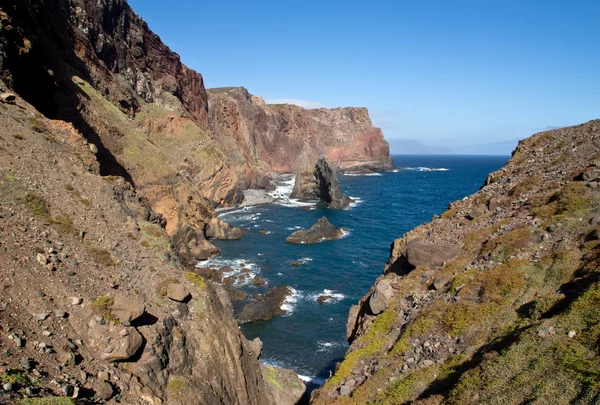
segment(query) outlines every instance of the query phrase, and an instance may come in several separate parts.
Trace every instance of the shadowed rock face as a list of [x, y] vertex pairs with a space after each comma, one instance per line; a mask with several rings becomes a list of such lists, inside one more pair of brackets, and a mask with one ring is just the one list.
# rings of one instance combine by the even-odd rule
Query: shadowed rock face
[[287, 297], [292, 294], [292, 290], [287, 286], [277, 286], [267, 290], [264, 294], [257, 295], [254, 299], [254, 301], [246, 305], [237, 316], [239, 323], [246, 323], [269, 320], [275, 316], [285, 312], [281, 308]]
[[340, 185], [337, 179], [337, 173], [330, 163], [325, 157], [321, 157], [317, 162], [314, 168], [298, 172], [295, 179], [294, 189], [289, 197], [302, 200], [322, 200], [329, 208], [336, 209], [345, 209], [349, 207], [351, 199], [341, 193]]
[[317, 243], [326, 240], [331, 240], [338, 239], [344, 235], [344, 229], [336, 227], [329, 222], [326, 217], [321, 217], [309, 230], [299, 230], [291, 234], [286, 240], [287, 243], [303, 244]]

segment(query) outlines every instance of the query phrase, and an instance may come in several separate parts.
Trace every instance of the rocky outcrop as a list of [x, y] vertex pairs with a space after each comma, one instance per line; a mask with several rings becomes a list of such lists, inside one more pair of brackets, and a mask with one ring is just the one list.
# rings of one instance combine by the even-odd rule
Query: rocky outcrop
[[252, 187], [259, 187], [265, 183], [270, 171], [280, 174], [300, 171], [319, 158], [322, 153], [334, 164], [337, 169], [357, 171], [389, 170], [393, 168], [392, 160], [389, 155], [389, 147], [380, 129], [373, 127], [366, 108], [307, 109], [293, 105], [279, 105], [267, 104], [262, 98], [251, 95], [244, 87], [231, 88], [209, 89], [208, 95], [210, 122], [214, 136], [223, 147], [224, 152], [246, 171], [247, 186]]
[[326, 217], [322, 217], [308, 230], [303, 229], [295, 232], [286, 238], [286, 242], [297, 244], [308, 244], [321, 242], [327, 240], [333, 240], [338, 239], [344, 235], [344, 228], [337, 228], [328, 221]]
[[[600, 206], [600, 183], [597, 168], [599, 119], [582, 125], [539, 133], [521, 142], [504, 168], [490, 175], [479, 192], [451, 204], [445, 213], [410, 231], [392, 243], [389, 260], [383, 274], [365, 296], [350, 311], [346, 330], [350, 347], [343, 361], [325, 385], [312, 396], [313, 404], [352, 403], [486, 404], [495, 403], [595, 403], [599, 391], [587, 377], [590, 369], [599, 372], [596, 328], [600, 323], [600, 310], [597, 305], [600, 240], [597, 211]], [[551, 375], [552, 384], [538, 377]], [[585, 368], [576, 368], [572, 364], [586, 364]]]
[[277, 315], [285, 313], [282, 307], [287, 297], [291, 295], [292, 291], [289, 286], [277, 286], [267, 290], [264, 294], [257, 294], [252, 297], [252, 302], [246, 304], [239, 314], [237, 316], [238, 321], [241, 323], [246, 323], [269, 320], [270, 319]]
[[319, 200], [325, 203], [329, 209], [347, 209], [352, 201], [348, 196], [342, 194], [335, 170], [330, 163], [325, 157], [320, 157], [314, 167], [300, 171], [296, 174], [294, 186], [290, 198], [302, 200]]

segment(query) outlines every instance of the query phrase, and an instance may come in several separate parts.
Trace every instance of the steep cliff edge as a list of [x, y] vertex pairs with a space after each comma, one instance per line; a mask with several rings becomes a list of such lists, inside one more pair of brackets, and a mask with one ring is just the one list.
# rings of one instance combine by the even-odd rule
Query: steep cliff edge
[[480, 191], [460, 201], [454, 202], [444, 214], [410, 231], [392, 244], [389, 261], [382, 275], [364, 298], [350, 310], [346, 332], [351, 346], [335, 373], [313, 397], [314, 404], [413, 403], [417, 404], [546, 403], [597, 403], [600, 399], [600, 354], [598, 348], [600, 333], [600, 216], [600, 120], [577, 126], [539, 133], [521, 142], [505, 167], [490, 175]]
[[250, 174], [250, 186], [260, 185], [271, 170], [278, 174], [298, 171], [314, 164], [321, 155], [325, 155], [340, 170], [351, 171], [391, 170], [393, 166], [389, 153], [389, 147], [380, 129], [373, 126], [366, 108], [361, 108], [307, 109], [293, 105], [266, 104], [263, 99], [252, 95], [243, 87], [208, 89], [209, 120], [215, 139], [224, 147], [225, 153]]
[[0, 17], [3, 29], [0, 33], [0, 75], [10, 87], [46, 116], [71, 122], [93, 146], [97, 152], [101, 175], [121, 175], [145, 194], [153, 208], [167, 219], [167, 232], [179, 242], [180, 253], [188, 256], [190, 262], [220, 253], [205, 239], [212, 238], [235, 239], [241, 236], [240, 232], [229, 227], [216, 217], [213, 206], [236, 204], [243, 199], [237, 175], [218, 145], [209, 136], [207, 96], [201, 75], [185, 67], [177, 55], [170, 51], [124, 1], [91, 1], [87, 0], [47, 2], [19, 0], [2, 6]]
[[99, 176], [100, 167], [90, 143], [68, 122], [47, 119], [19, 97], [4, 93], [12, 91], [0, 83], [0, 130], [0, 279], [3, 285], [0, 303], [0, 344], [4, 349], [0, 371], [0, 404], [59, 403], [117, 403], [139, 405], [217, 403], [230, 404], [295, 404], [302, 395], [305, 386], [292, 372], [263, 366], [260, 362], [260, 341], [246, 341], [233, 317], [233, 310], [225, 291], [182, 266], [165, 227], [164, 217], [152, 211], [149, 201], [120, 176]]

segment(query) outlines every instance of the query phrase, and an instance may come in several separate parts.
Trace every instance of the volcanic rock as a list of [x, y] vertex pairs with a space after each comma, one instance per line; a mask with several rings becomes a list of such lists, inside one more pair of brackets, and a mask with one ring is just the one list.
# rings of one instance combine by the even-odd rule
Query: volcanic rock
[[343, 209], [348, 208], [352, 200], [348, 197], [342, 194], [335, 169], [325, 157], [321, 157], [313, 168], [296, 173], [294, 188], [289, 198], [303, 200], [322, 200], [329, 208], [336, 209]]
[[167, 297], [174, 301], [183, 302], [187, 300], [190, 296], [190, 292], [184, 284], [178, 283], [170, 283], [167, 287]]
[[425, 242], [423, 239], [417, 238], [419, 239], [414, 239], [407, 243], [402, 253], [410, 264], [416, 267], [420, 266], [425, 267], [434, 267], [439, 266], [457, 257], [460, 253], [459, 248], [449, 243], [440, 243], [434, 244]]
[[326, 240], [331, 240], [338, 239], [344, 235], [344, 228], [337, 228], [328, 221], [326, 217], [321, 217], [309, 230], [299, 230], [291, 234], [286, 240], [287, 243], [303, 244], [320, 242]]
[[281, 308], [287, 297], [291, 295], [293, 290], [288, 286], [276, 286], [269, 289], [263, 294], [258, 294], [253, 297], [254, 302], [248, 303], [237, 316], [239, 323], [247, 323], [268, 320], [279, 314], [283, 314], [285, 312]]

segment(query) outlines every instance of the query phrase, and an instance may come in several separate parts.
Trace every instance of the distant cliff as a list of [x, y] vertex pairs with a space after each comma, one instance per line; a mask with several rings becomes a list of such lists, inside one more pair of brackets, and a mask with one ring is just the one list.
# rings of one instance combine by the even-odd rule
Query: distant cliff
[[351, 345], [345, 357], [333, 375], [313, 397], [314, 404], [520, 404], [524, 403], [555, 404], [596, 404], [600, 399], [600, 276], [600, 119], [577, 126], [543, 132], [521, 142], [505, 167], [489, 176], [480, 191], [462, 200], [450, 204], [448, 211], [394, 241], [384, 273], [359, 303], [351, 308], [347, 324], [347, 336]]
[[252, 95], [243, 87], [229, 88], [209, 89], [208, 93], [210, 124], [215, 139], [224, 149], [226, 154], [236, 163], [244, 165], [245, 170], [253, 174], [248, 176], [252, 183], [261, 183], [260, 177], [271, 170], [277, 173], [291, 173], [315, 164], [321, 154], [325, 155], [340, 170], [351, 171], [389, 170], [393, 168], [388, 145], [380, 129], [373, 126], [366, 108], [306, 109], [298, 106], [286, 104], [266, 104], [263, 99]]

